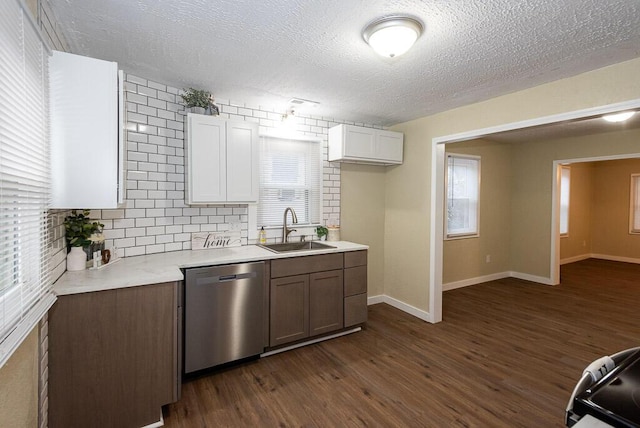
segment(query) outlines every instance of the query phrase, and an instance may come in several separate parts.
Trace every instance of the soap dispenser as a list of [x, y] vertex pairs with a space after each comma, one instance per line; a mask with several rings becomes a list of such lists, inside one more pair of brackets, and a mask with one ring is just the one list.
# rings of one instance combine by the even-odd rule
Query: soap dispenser
[[262, 244], [266, 244], [267, 241], [266, 232], [264, 229], [264, 226], [262, 226], [260, 231], [259, 234], [259, 243]]

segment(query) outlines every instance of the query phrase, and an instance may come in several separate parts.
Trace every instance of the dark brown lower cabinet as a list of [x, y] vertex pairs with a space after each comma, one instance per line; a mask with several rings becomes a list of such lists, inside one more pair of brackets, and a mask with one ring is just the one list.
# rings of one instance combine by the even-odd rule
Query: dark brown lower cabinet
[[276, 346], [306, 338], [309, 334], [309, 275], [298, 275], [289, 277], [279, 278], [271, 280], [270, 331], [270, 346]]
[[341, 329], [343, 325], [343, 272], [342, 269], [325, 272], [314, 273], [309, 275], [309, 336], [314, 336]]
[[49, 428], [96, 427], [140, 427], [159, 421], [162, 406], [178, 400], [179, 391], [178, 314], [179, 282], [159, 284], [63, 296], [59, 297], [49, 314]]
[[365, 323], [367, 319], [367, 250], [348, 252], [344, 254], [344, 327], [349, 327]]
[[274, 347], [337, 330], [343, 328], [344, 295], [343, 286], [343, 256], [340, 252], [334, 254], [318, 255], [271, 260], [270, 301], [270, 347]]

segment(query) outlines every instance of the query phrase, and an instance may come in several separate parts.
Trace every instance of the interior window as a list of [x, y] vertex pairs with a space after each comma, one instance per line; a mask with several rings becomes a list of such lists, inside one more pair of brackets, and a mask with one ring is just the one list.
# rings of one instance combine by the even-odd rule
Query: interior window
[[630, 233], [636, 233], [640, 234], [640, 174], [632, 174], [631, 177], [630, 217]]
[[446, 213], [445, 218], [446, 228], [446, 239], [452, 239], [470, 237], [478, 237], [479, 231], [480, 172], [480, 157], [474, 156], [447, 154], [446, 189]]
[[569, 230], [569, 216], [570, 194], [570, 166], [561, 166], [560, 198], [560, 236], [568, 236]]

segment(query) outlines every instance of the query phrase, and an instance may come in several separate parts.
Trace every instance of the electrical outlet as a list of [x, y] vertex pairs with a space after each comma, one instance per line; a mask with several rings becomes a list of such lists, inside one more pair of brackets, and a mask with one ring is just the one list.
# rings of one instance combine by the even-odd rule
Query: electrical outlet
[[486, 255], [486, 263], [490, 263], [491, 261], [491, 255]]

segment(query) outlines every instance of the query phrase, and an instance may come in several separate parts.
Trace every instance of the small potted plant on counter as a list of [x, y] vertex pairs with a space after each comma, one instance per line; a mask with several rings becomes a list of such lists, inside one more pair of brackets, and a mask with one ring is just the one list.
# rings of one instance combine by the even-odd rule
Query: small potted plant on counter
[[101, 223], [93, 221], [89, 218], [90, 210], [84, 210], [80, 212], [72, 210], [70, 215], [65, 218], [64, 222], [65, 232], [65, 236], [69, 252], [67, 256], [67, 270], [71, 271], [84, 270], [86, 267], [87, 254], [84, 250], [85, 246], [89, 248], [96, 242], [100, 242], [102, 228], [105, 226]]
[[319, 240], [323, 240], [323, 237], [327, 236], [328, 232], [328, 229], [324, 226], [318, 226], [316, 229], [316, 233], [319, 238]]
[[214, 103], [212, 95], [209, 91], [195, 89], [190, 87], [190, 88], [184, 90], [184, 92], [181, 96], [189, 112], [193, 113], [215, 115], [219, 115], [219, 109]]

